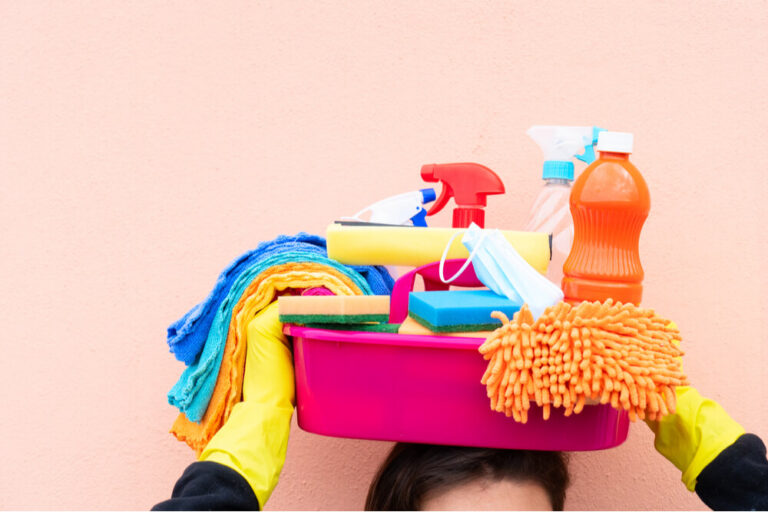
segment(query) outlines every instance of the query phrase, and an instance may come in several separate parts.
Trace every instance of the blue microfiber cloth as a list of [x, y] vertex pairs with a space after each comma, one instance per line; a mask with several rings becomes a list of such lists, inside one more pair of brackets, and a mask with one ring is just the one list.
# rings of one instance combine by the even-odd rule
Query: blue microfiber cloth
[[[193, 308], [181, 318], [168, 327], [167, 342], [171, 351], [177, 359], [188, 365], [192, 364], [201, 353], [218, 307], [229, 292], [238, 276], [247, 268], [272, 255], [292, 251], [299, 251], [326, 256], [326, 240], [322, 237], [301, 232], [294, 236], [281, 235], [273, 240], [260, 243], [257, 248], [242, 255], [229, 264], [219, 276], [213, 289], [207, 298]], [[391, 292], [394, 281], [384, 267], [372, 266], [361, 266], [359, 267], [350, 267], [364, 277], [374, 294], [385, 295]]]
[[344, 265], [358, 273], [363, 277], [370, 287], [373, 295], [390, 295], [394, 286], [395, 281], [387, 269], [383, 266], [362, 266]]
[[[248, 286], [260, 273], [275, 265], [291, 262], [315, 262], [331, 267], [347, 276], [366, 294], [372, 294], [372, 288], [359, 272], [352, 269], [313, 251], [288, 251], [260, 259], [252, 265], [246, 267], [233, 282], [228, 293], [217, 307], [200, 356], [195, 363], [188, 367], [168, 394], [168, 401], [182, 411], [190, 421], [200, 422], [210, 401], [217, 378], [230, 324], [233, 309]], [[382, 283], [386, 283], [386, 279], [379, 274]], [[369, 271], [368, 276], [377, 274]]]

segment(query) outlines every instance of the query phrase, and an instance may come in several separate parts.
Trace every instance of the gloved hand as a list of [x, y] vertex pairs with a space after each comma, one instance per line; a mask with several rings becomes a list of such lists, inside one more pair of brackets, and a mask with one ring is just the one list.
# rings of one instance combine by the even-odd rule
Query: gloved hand
[[690, 491], [694, 491], [699, 473], [726, 448], [734, 443], [745, 431], [737, 422], [733, 420], [717, 402], [703, 397], [691, 386], [678, 386], [676, 390], [676, 409], [674, 414], [670, 414], [658, 421], [645, 421], [655, 434], [655, 449], [676, 466], [682, 473], [682, 480]]
[[278, 316], [277, 300], [256, 315], [247, 327], [247, 349], [243, 387], [243, 401], [235, 405], [228, 420], [211, 440], [198, 460], [216, 462], [234, 469], [249, 483], [263, 509], [275, 486], [284, 463], [291, 420], [295, 404], [294, 372], [292, 356]]

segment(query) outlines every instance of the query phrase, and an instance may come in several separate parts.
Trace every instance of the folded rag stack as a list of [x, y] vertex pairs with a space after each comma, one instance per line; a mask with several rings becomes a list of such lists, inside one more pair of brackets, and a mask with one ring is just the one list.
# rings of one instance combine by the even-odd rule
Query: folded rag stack
[[168, 343], [175, 356], [189, 365], [168, 395], [168, 401], [182, 411], [170, 431], [179, 439], [200, 452], [225, 421], [241, 396], [247, 324], [256, 314], [274, 300], [277, 294], [289, 289], [309, 289], [323, 287], [337, 295], [389, 294], [393, 284], [391, 276], [381, 267], [352, 267], [339, 264], [325, 256], [325, 240], [319, 237], [301, 233], [295, 237], [281, 236], [238, 258], [223, 271], [209, 297], [168, 328]]

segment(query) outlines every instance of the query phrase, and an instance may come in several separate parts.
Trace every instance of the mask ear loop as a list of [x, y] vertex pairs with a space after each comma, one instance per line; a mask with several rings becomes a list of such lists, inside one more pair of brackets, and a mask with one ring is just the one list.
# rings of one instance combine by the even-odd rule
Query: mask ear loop
[[468, 268], [486, 236], [486, 232], [484, 229], [477, 243], [468, 258], [459, 270], [450, 278], [446, 279], [444, 275], [444, 266], [449, 251], [454, 241], [458, 235], [464, 234], [464, 232], [456, 232], [450, 239], [445, 248], [440, 261], [439, 270], [439, 277], [443, 283], [448, 284], [456, 279]]

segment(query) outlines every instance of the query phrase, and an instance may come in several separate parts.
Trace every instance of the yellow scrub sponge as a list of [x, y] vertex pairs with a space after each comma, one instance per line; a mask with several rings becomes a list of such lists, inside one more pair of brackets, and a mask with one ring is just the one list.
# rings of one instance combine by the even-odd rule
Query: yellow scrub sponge
[[[371, 226], [345, 226], [333, 224], [326, 229], [328, 257], [346, 265], [375, 265], [420, 266], [439, 261], [450, 239], [458, 232], [463, 232], [467, 229], [439, 228]], [[502, 231], [502, 233], [524, 259], [540, 273], [545, 274], [550, 260], [550, 234], [515, 231]], [[469, 254], [457, 235], [447, 255], [447, 259], [468, 258]]]
[[351, 324], [387, 322], [389, 315], [390, 297], [386, 296], [369, 295], [365, 296], [282, 296], [278, 298], [279, 316], [280, 321], [285, 323], [310, 324]]

